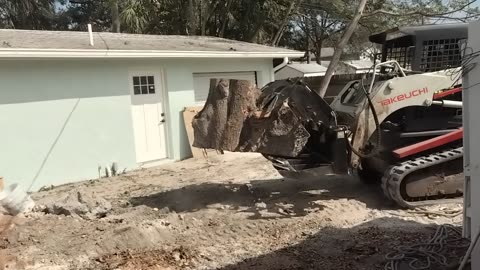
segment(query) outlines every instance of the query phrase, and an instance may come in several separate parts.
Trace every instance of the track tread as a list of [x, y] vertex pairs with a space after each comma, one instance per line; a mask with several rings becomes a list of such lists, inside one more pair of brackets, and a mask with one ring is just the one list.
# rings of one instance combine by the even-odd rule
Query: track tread
[[394, 166], [389, 167], [384, 174], [381, 185], [384, 195], [389, 199], [393, 201], [398, 205], [405, 208], [415, 208], [428, 205], [437, 204], [446, 201], [459, 200], [457, 199], [450, 199], [430, 200], [409, 202], [403, 199], [400, 190], [402, 180], [409, 174], [415, 171], [463, 157], [463, 147], [451, 149], [438, 152], [438, 153], [427, 155], [423, 157], [418, 157], [414, 159], [405, 161]]

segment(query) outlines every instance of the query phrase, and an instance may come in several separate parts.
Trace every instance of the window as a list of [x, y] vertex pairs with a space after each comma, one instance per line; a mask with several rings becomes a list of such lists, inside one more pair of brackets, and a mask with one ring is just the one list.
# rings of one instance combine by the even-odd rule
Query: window
[[361, 88], [361, 82], [352, 82], [341, 98], [341, 103], [347, 105], [355, 105], [359, 103], [364, 100], [365, 96], [365, 94]]
[[155, 94], [155, 89], [154, 76], [133, 76], [134, 95], [138, 95]]
[[396, 61], [400, 64], [402, 68], [407, 69], [411, 69], [412, 67], [412, 61], [414, 54], [414, 48], [413, 46], [405, 47], [395, 47], [395, 44], [392, 44], [392, 47], [387, 47], [386, 50], [387, 57], [386, 58], [387, 61], [391, 60], [395, 60]]
[[461, 65], [461, 50], [459, 44], [460, 39], [451, 39], [429, 40], [423, 42], [423, 52], [422, 56], [421, 69], [427, 71], [436, 71], [448, 68], [457, 67]]

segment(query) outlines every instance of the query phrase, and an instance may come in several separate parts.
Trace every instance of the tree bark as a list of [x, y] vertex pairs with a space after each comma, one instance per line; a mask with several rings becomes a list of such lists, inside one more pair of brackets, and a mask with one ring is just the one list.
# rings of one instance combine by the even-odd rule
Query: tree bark
[[209, 94], [204, 108], [194, 117], [192, 124], [194, 131], [194, 147], [215, 149], [220, 150], [235, 151], [238, 145], [241, 132], [246, 118], [250, 113], [256, 109], [255, 104], [257, 98], [259, 94], [258, 90], [251, 81], [225, 80], [212, 79], [211, 81]]
[[202, 18], [201, 25], [201, 36], [205, 36], [206, 34], [206, 28], [209, 18], [209, 16], [207, 15], [205, 10], [208, 8], [205, 8], [203, 1], [200, 1], [201, 5], [200, 14]]
[[196, 30], [195, 15], [195, 10], [194, 0], [190, 0], [188, 1], [187, 14], [187, 35], [195, 35]]
[[225, 10], [222, 15], [221, 24], [220, 28], [219, 37], [224, 37], [227, 24], [228, 24], [228, 15], [230, 12], [231, 7], [233, 0], [226, 0], [226, 5]]
[[238, 147], [241, 132], [246, 118], [250, 112], [256, 109], [255, 105], [258, 94], [256, 87], [252, 82], [244, 80], [241, 81], [237, 80], [230, 80], [227, 120], [226, 125], [222, 139], [222, 144], [221, 149], [224, 150], [234, 151]]
[[209, 92], [205, 106], [193, 119], [192, 124], [194, 131], [194, 141], [193, 146], [200, 148], [221, 149], [221, 142], [227, 119], [227, 112], [229, 88], [229, 81], [225, 80], [211, 79]]
[[316, 52], [315, 56], [316, 58], [316, 62], [319, 66], [321, 64], [321, 60], [322, 54], [321, 55], [322, 43], [324, 42], [320, 41], [316, 43]]
[[111, 31], [116, 33], [120, 33], [121, 29], [121, 24], [119, 14], [118, 0], [111, 0], [110, 3], [111, 11], [112, 27]]
[[204, 4], [202, 0], [201, 3], [201, 11], [200, 11], [202, 19], [201, 22], [201, 35], [203, 36], [207, 35], [207, 25], [211, 18], [215, 7], [215, 1], [211, 1], [211, 3], [208, 3], [208, 0], [206, 4]]
[[256, 43], [258, 40], [258, 36], [264, 25], [264, 23], [265, 19], [261, 19], [259, 23], [257, 25], [254, 31], [251, 36], [247, 41], [252, 43]]
[[305, 24], [306, 42], [306, 56], [307, 64], [310, 64], [311, 60], [310, 43], [310, 30], [309, 23], [308, 19], [305, 20]]
[[327, 20], [323, 18], [321, 19], [320, 32], [319, 38], [317, 35], [317, 43], [316, 41], [317, 49], [316, 60], [317, 64], [321, 65], [322, 50], [323, 44], [325, 37], [325, 33], [327, 26]]
[[322, 80], [319, 88], [317, 93], [322, 97], [324, 97], [334, 72], [340, 60], [343, 51], [353, 33], [356, 29], [361, 18], [367, 2], [367, 0], [361, 0], [358, 6], [354, 17], [348, 26], [340, 41], [335, 48], [334, 54], [326, 72], [325, 76]]

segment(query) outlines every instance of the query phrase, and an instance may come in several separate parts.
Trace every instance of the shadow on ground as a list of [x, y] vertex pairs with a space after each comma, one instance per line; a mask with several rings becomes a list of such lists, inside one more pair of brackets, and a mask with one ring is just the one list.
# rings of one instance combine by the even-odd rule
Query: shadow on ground
[[[438, 227], [434, 225], [427, 225], [391, 217], [375, 219], [352, 228], [325, 228], [314, 234], [308, 236], [299, 243], [275, 250], [269, 253], [250, 258], [216, 269], [221, 270], [339, 270], [370, 270], [391, 269], [385, 267], [387, 254], [398, 255], [398, 248], [402, 246], [409, 247], [413, 245], [426, 244], [433, 236]], [[177, 259], [167, 259], [176, 257], [172, 254], [165, 254], [164, 250], [159, 251], [121, 254], [115, 253], [106, 260], [97, 260], [97, 264], [93, 269], [113, 269], [112, 265], [132, 265], [132, 268], [125, 267], [121, 269], [152, 269], [147, 266], [156, 265], [164, 261], [175, 269], [185, 269], [177, 264], [183, 261], [177, 258], [187, 259], [199, 256], [195, 250], [181, 250], [180, 256], [175, 250]], [[411, 270], [409, 257], [414, 257], [418, 259], [415, 265], [416, 269], [437, 270], [457, 269], [460, 258], [466, 253], [468, 241], [460, 239], [463, 244], [461, 248], [456, 247], [458, 242], [452, 242], [454, 234], [450, 233], [446, 238], [450, 241], [435, 253], [430, 253], [430, 262], [427, 261], [427, 252], [420, 252], [410, 253], [408, 257], [400, 260], [395, 270]], [[202, 257], [209, 262], [215, 261], [215, 258]], [[442, 259], [442, 255], [445, 259], [445, 264], [439, 264]], [[469, 266], [464, 270], [471, 270]]]
[[[227, 205], [234, 209], [240, 209], [258, 214], [259, 209], [274, 213], [282, 213], [289, 217], [306, 215], [311, 210], [319, 211], [323, 209], [321, 200], [332, 200], [347, 199], [356, 200], [364, 203], [371, 208], [384, 208], [387, 203], [379, 187], [374, 185], [367, 185], [352, 177], [326, 177], [322, 179], [299, 180], [287, 179], [259, 180], [253, 181], [248, 184], [228, 184], [206, 183], [185, 186], [179, 189], [174, 189], [143, 197], [135, 197], [130, 200], [133, 206], [143, 205], [161, 209], [166, 207], [178, 213], [185, 212], [194, 212], [216, 204]], [[254, 215], [254, 218], [261, 218], [261, 215]]]
[[[403, 246], [410, 246], [414, 244], [426, 243], [434, 234], [436, 227], [396, 218], [381, 218], [348, 229], [336, 228], [325, 228], [318, 233], [309, 237], [301, 243], [277, 250], [271, 253], [252, 258], [221, 268], [219, 270], [281, 270], [311, 269], [332, 270], [364, 270], [385, 269], [385, 255], [391, 252], [396, 252], [396, 248]], [[449, 247], [444, 247], [445, 256], [449, 265], [458, 265], [459, 258], [465, 254], [466, 248], [461, 249]], [[432, 258], [431, 267], [422, 269], [438, 270], [457, 269], [439, 266]], [[396, 270], [410, 270], [408, 263], [401, 262]], [[425, 265], [426, 261], [417, 262]]]

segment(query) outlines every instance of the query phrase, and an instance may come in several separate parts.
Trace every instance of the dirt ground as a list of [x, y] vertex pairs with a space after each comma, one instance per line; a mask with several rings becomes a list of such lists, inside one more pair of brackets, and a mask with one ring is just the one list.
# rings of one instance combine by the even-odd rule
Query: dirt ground
[[[132, 172], [119, 176], [61, 186], [31, 195], [38, 206], [46, 205], [57, 200], [73, 190], [104, 198], [112, 204], [112, 210], [105, 216], [98, 218], [83, 218], [78, 216], [46, 214], [38, 211], [14, 218], [4, 215], [0, 227], [4, 228], [0, 242], [0, 269], [119, 269], [123, 270], [144, 269], [342, 269], [384, 269], [384, 255], [400, 245], [415, 243], [429, 238], [438, 224], [461, 224], [462, 214], [451, 217], [426, 215], [397, 209], [386, 203], [378, 187], [366, 185], [354, 178], [325, 177], [321, 179], [290, 180], [281, 178], [264, 158], [255, 154], [229, 154], [207, 160], [190, 160]], [[430, 207], [429, 211], [461, 210], [460, 203]]]

